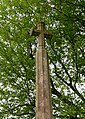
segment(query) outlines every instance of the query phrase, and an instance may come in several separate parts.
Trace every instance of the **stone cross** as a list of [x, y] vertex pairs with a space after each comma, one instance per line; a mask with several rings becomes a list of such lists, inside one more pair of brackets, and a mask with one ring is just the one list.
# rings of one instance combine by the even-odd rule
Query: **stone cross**
[[52, 119], [52, 112], [51, 97], [50, 83], [49, 76], [48, 58], [48, 57], [45, 47], [45, 43], [44, 38], [50, 38], [51, 36], [52, 35], [46, 32], [45, 31], [45, 24], [42, 22], [41, 22], [38, 24], [37, 25], [35, 29], [31, 29], [30, 34], [36, 36], [38, 36], [38, 49], [36, 53], [36, 119]]

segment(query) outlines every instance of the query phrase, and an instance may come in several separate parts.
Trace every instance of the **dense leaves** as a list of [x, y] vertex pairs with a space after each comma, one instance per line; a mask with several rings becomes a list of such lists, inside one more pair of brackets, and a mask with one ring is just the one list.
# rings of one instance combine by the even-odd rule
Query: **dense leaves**
[[0, 5], [0, 115], [1, 119], [23, 119], [27, 118], [32, 119], [35, 117], [35, 64], [35, 54], [37, 47], [37, 41], [35, 37], [31, 37], [28, 33], [31, 27], [35, 27], [38, 22], [44, 21], [46, 25], [46, 29], [53, 34], [52, 39], [46, 39], [46, 46], [48, 53], [49, 59], [50, 73], [50, 77], [52, 92], [53, 115], [53, 119], [85, 119], [85, 93], [84, 88], [85, 84], [85, 4], [84, 0], [40, 0], [1, 0]]

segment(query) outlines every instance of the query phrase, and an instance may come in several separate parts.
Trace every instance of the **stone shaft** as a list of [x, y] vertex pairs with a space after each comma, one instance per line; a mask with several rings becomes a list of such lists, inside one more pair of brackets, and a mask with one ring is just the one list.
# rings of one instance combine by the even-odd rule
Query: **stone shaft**
[[37, 25], [37, 30], [41, 32], [40, 33], [38, 39], [39, 46], [37, 51], [36, 54], [36, 119], [52, 119], [52, 113], [51, 106], [52, 108], [51, 101], [51, 95], [50, 86], [49, 73], [48, 58], [48, 56], [45, 48], [44, 37], [45, 37], [44, 34], [45, 36], [44, 31], [44, 27], [45, 27], [43, 23], [41, 23]]
[[52, 35], [48, 33], [45, 32], [45, 26], [43, 22], [41, 22], [38, 24], [37, 25], [36, 29], [31, 29], [31, 30], [30, 34], [36, 36], [38, 35], [38, 49], [36, 53], [36, 119], [52, 119], [52, 111], [51, 107], [52, 109], [51, 100], [51, 95], [50, 86], [49, 73], [48, 60], [48, 56], [45, 48], [45, 44], [44, 37], [48, 38], [50, 38], [48, 37]]
[[46, 52], [45, 48], [39, 48], [39, 49], [36, 54], [36, 119], [52, 119], [51, 104], [51, 95], [50, 86], [49, 75], [48, 60], [47, 52]]

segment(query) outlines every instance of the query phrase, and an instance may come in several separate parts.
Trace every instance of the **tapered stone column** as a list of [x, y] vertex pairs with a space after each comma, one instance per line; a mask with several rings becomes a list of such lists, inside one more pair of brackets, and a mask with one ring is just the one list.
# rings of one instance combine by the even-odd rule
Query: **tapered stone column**
[[51, 97], [50, 83], [49, 76], [49, 70], [48, 61], [48, 57], [45, 47], [44, 43], [45, 45], [44, 39], [45, 37], [49, 37], [50, 36], [49, 34], [45, 32], [45, 26], [43, 22], [42, 22], [38, 24], [36, 30], [31, 31], [31, 34], [34, 35], [38, 35], [38, 49], [36, 53], [36, 119], [52, 119], [52, 112]]

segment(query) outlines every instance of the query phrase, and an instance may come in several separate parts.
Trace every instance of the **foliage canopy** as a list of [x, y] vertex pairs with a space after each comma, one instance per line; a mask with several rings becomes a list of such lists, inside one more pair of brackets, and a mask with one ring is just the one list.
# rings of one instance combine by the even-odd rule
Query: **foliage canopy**
[[52, 40], [46, 39], [46, 47], [48, 52], [49, 58], [50, 73], [50, 77], [52, 92], [53, 115], [53, 119], [75, 119], [79, 118], [80, 119], [84, 119], [85, 115], [85, 91], [84, 87], [85, 75], [85, 4], [84, 0], [40, 0], [1, 0], [0, 5], [0, 119], [23, 119], [27, 118], [32, 119], [35, 117], [35, 52], [37, 48], [37, 41], [35, 37], [30, 37], [28, 31], [33, 27], [40, 21], [44, 21], [46, 25], [46, 29], [50, 31], [53, 35]]

